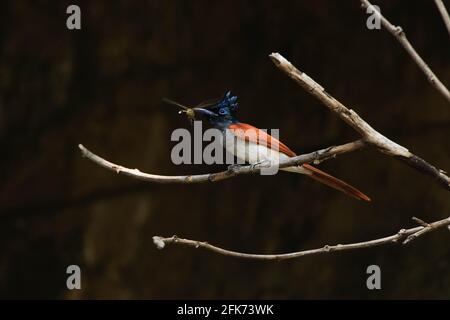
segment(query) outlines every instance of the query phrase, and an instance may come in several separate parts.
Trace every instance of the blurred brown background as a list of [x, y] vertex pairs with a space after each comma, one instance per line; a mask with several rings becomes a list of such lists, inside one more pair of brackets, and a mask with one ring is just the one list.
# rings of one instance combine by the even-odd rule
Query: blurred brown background
[[[425, 236], [406, 247], [392, 245], [281, 262], [260, 262], [240, 260], [182, 246], [170, 246], [159, 252], [152, 243], [152, 235], [178, 236], [207, 241], [225, 248], [254, 253], [280, 253], [381, 237], [415, 225], [410, 219], [414, 215], [430, 222], [450, 215], [450, 194], [429, 179], [392, 158], [368, 150], [346, 155], [322, 164], [321, 168], [359, 187], [374, 200], [364, 204], [299, 175], [282, 173], [276, 176], [244, 176], [214, 184], [188, 185], [164, 185], [143, 183], [105, 170], [80, 156], [78, 142], [112, 161], [148, 172], [166, 174], [198, 173], [219, 170], [220, 166], [174, 166], [170, 159], [170, 134], [175, 128], [191, 126], [173, 107], [160, 103], [163, 96], [191, 105], [221, 95], [229, 89], [239, 96], [241, 120], [263, 128], [280, 128], [280, 138], [296, 152], [305, 152], [358, 138], [355, 132], [281, 72], [272, 63], [267, 55], [277, 50], [326, 88], [330, 93], [356, 111], [381, 132], [441, 168], [450, 170], [450, 108], [390, 34], [383, 30], [368, 31], [365, 24], [367, 16], [359, 7], [359, 1], [324, 0], [320, 1], [78, 1], [82, 11], [82, 31], [69, 31], [66, 27], [66, 8], [72, 1], [0, 1], [0, 296], [4, 298], [373, 298], [450, 298], [450, 233], [443, 230]], [[450, 39], [433, 1], [377, 1], [389, 20], [403, 27], [412, 43], [445, 84], [450, 85]], [[77, 263], [82, 269], [82, 291], [66, 290], [66, 266]], [[382, 269], [382, 290], [369, 291], [366, 287], [366, 268], [375, 263]]]

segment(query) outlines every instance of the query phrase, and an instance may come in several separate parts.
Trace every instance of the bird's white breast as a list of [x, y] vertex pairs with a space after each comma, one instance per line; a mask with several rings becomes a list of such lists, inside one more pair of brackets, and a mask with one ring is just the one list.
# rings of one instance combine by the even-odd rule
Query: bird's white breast
[[[224, 146], [226, 150], [230, 153], [234, 155], [239, 159], [248, 163], [253, 164], [260, 163], [266, 161], [270, 161], [271, 164], [277, 164], [281, 161], [288, 159], [289, 157], [283, 153], [276, 150], [271, 149], [266, 146], [262, 144], [258, 144], [254, 142], [246, 141], [235, 136], [230, 130], [226, 130], [224, 134]], [[302, 167], [291, 167], [282, 169], [286, 171], [292, 171], [302, 173], [306, 173]]]

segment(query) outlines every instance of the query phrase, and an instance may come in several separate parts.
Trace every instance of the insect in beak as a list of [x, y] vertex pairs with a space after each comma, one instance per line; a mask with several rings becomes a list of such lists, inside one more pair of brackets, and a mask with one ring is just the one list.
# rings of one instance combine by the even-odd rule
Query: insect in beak
[[195, 120], [195, 112], [193, 108], [190, 108], [172, 100], [165, 98], [161, 99], [166, 103], [171, 105], [176, 106], [182, 109], [178, 113], [180, 114], [185, 113], [189, 120], [192, 122]]

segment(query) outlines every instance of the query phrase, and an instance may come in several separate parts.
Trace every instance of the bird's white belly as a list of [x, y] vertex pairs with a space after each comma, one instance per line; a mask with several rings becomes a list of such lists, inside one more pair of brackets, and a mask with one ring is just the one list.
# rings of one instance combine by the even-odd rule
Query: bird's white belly
[[[226, 129], [224, 137], [224, 146], [226, 150], [230, 153], [234, 155], [239, 159], [245, 162], [252, 164], [260, 163], [265, 162], [270, 162], [271, 165], [276, 165], [280, 162], [290, 158], [290, 157], [276, 150], [271, 149], [263, 145], [248, 141], [238, 138], [232, 133], [227, 130]], [[282, 170], [302, 173], [306, 173], [304, 168], [296, 166], [280, 169]]]

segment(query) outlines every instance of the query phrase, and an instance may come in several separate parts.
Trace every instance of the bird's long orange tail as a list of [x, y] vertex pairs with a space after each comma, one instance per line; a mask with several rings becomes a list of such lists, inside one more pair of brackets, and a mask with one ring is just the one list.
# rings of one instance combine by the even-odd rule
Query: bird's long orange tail
[[308, 171], [307, 175], [312, 178], [328, 186], [338, 190], [350, 196], [359, 200], [368, 201], [372, 201], [369, 197], [357, 189], [341, 180], [334, 177], [308, 164], [304, 164], [302, 167]]

